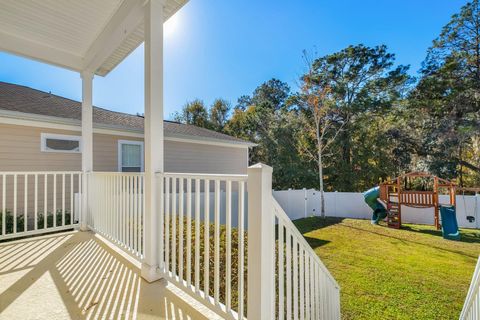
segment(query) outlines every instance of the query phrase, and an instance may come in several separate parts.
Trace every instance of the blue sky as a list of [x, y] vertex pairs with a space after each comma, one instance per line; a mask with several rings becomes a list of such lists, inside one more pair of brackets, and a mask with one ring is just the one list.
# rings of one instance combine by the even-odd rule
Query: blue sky
[[[323, 55], [337, 51], [351, 44], [363, 43], [370, 46], [385, 44], [396, 54], [398, 63], [410, 65], [412, 75], [416, 74], [431, 42], [449, 20], [467, 1], [458, 0], [276, 0], [246, 1], [192, 0], [166, 24], [165, 51], [165, 115], [167, 119], [188, 101], [197, 98], [203, 99], [208, 106], [217, 97], [225, 98], [234, 105], [239, 96], [250, 93], [261, 83], [273, 77], [288, 82], [294, 90], [297, 79], [305, 68], [302, 58], [302, 50]], [[94, 81], [94, 104], [114, 110], [131, 113], [143, 113], [143, 46], [141, 46], [113, 71], [105, 77], [96, 77]], [[81, 99], [81, 84], [79, 74], [48, 65], [0, 52], [0, 80], [25, 85], [77, 100]]]

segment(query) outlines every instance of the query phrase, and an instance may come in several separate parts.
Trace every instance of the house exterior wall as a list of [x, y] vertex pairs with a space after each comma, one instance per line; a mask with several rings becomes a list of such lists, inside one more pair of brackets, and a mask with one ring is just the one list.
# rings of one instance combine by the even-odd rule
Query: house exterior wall
[[[41, 152], [41, 133], [47, 133], [69, 135], [80, 135], [80, 132], [27, 126], [0, 124], [0, 171], [81, 171], [81, 153]], [[166, 140], [165, 145], [165, 170], [169, 172], [202, 173], [237, 174], [246, 174], [248, 163], [248, 148], [243, 148], [212, 145]], [[118, 140], [140, 141], [144, 139], [126, 136], [102, 134], [95, 133], [93, 139], [93, 165], [94, 171], [118, 171]]]

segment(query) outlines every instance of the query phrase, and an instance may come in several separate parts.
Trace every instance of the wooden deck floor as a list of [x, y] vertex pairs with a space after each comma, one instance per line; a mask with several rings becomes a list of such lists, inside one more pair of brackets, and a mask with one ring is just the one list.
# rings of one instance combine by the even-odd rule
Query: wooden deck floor
[[111, 247], [101, 238], [90, 232], [75, 232], [70, 232], [15, 241], [0, 244], [0, 319], [147, 319], [210, 319], [218, 318], [172, 285], [161, 281], [149, 284], [140, 278], [139, 264]]

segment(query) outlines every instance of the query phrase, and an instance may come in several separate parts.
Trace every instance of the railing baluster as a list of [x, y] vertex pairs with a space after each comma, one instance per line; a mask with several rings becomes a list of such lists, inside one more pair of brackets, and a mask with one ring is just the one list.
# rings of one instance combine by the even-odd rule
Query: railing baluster
[[239, 182], [238, 209], [238, 266], [238, 311], [239, 319], [244, 319], [244, 247], [245, 249], [244, 240], [244, 218], [245, 212], [244, 203], [245, 199], [244, 195], [245, 191], [245, 183], [242, 181]]
[[192, 196], [191, 179], [187, 177], [187, 201], [187, 212], [186, 216], [187, 232], [187, 247], [186, 252], [187, 256], [186, 260], [187, 264], [186, 276], [187, 286], [189, 289], [191, 285], [191, 262], [192, 232], [191, 227], [192, 208], [191, 204], [192, 200]]
[[114, 230], [113, 235], [116, 242], [118, 243], [121, 241], [119, 237], [119, 228], [120, 224], [119, 213], [119, 206], [120, 202], [119, 193], [119, 178], [121, 178], [117, 175], [115, 175], [113, 179], [114, 179], [114, 188], [113, 192], [114, 204]]
[[183, 178], [179, 178], [179, 263], [178, 268], [179, 272], [179, 279], [181, 280], [185, 279], [183, 278], [184, 272], [183, 268], [184, 266], [183, 261], [184, 257], [183, 253], [184, 249], [184, 222], [185, 224], [184, 215], [184, 182]]
[[204, 183], [204, 212], [205, 210], [204, 219], [204, 286], [205, 298], [209, 298], [210, 284], [210, 270], [209, 266], [210, 254], [210, 180], [205, 178]]
[[215, 180], [215, 204], [214, 202], [215, 210], [215, 214], [214, 221], [215, 225], [214, 238], [214, 272], [214, 300], [215, 304], [219, 304], [220, 292], [220, 180]]
[[5, 236], [6, 234], [6, 190], [6, 182], [7, 176], [6, 174], [2, 174], [2, 235]]
[[231, 280], [230, 282], [231, 276], [231, 232], [232, 230], [231, 222], [232, 190], [232, 183], [229, 179], [226, 182], [226, 228], [225, 232], [226, 236], [226, 246], [225, 244], [226, 250], [225, 254], [226, 256], [226, 279], [229, 279], [226, 281], [225, 298], [226, 312], [230, 314], [231, 308]]
[[166, 177], [165, 180], [166, 180], [165, 185], [165, 239], [165, 250], [166, 270], [167, 274], [169, 273], [170, 269], [169, 257], [170, 247], [170, 223], [169, 219], [170, 211], [170, 177]]
[[200, 291], [200, 253], [201, 255], [200, 248], [200, 179], [195, 179], [195, 284], [196, 292], [199, 293]]
[[27, 232], [28, 227], [28, 174], [25, 174], [24, 177], [24, 232]]
[[279, 232], [278, 233], [278, 283], [279, 287], [278, 302], [278, 319], [284, 319], [284, 270], [285, 266], [284, 253], [284, 228], [282, 219], [279, 219], [278, 224], [278, 228]]
[[311, 281], [310, 276], [310, 258], [307, 254], [307, 256], [305, 256], [305, 276], [307, 280], [305, 284], [306, 285], [305, 289], [306, 299], [306, 317], [307, 319], [311, 319], [311, 312], [310, 293], [310, 285]]
[[300, 315], [300, 319], [303, 320], [305, 319], [305, 298], [304, 294], [305, 290], [305, 285], [304, 264], [304, 260], [305, 252], [302, 247], [303, 246], [300, 246], [299, 257], [299, 264], [300, 284], [300, 303], [299, 307]]
[[176, 279], [177, 274], [176, 270], [177, 260], [177, 236], [176, 232], [177, 218], [177, 198], [176, 194], [177, 178], [173, 178], [172, 181], [172, 220], [171, 218], [172, 224], [172, 246], [171, 250], [172, 254], [171, 256], [172, 262], [172, 268], [171, 270], [173, 275]]
[[128, 234], [129, 236], [128, 241], [128, 245], [127, 245], [130, 252], [133, 245], [133, 209], [132, 211], [133, 205], [133, 187], [132, 176], [128, 175], [128, 205], [127, 209], [128, 215]]
[[[292, 292], [292, 273], [291, 266], [292, 262], [291, 243], [291, 236], [290, 231], [287, 227], [286, 232], [286, 292], [287, 316], [287, 320], [293, 319], [292, 318], [292, 298], [291, 300]], [[307, 318], [308, 320], [308, 315]]]
[[[80, 222], [80, 220], [82, 209], [82, 201], [81, 197], [83, 196], [82, 183], [83, 178], [84, 174], [83, 173], [77, 175], [78, 179], [78, 195], [79, 193], [78, 205], [77, 212], [79, 213], [78, 218], [78, 222]], [[87, 218], [88, 219], [91, 214], [90, 215], [90, 210], [88, 210], [86, 219]], [[88, 222], [87, 223], [88, 225]]]
[[133, 231], [134, 239], [133, 244], [133, 248], [134, 252], [138, 252], [139, 247], [138, 242], [138, 213], [139, 215], [138, 208], [138, 176], [134, 176], [133, 179]]
[[128, 237], [127, 228], [128, 230], [127, 221], [128, 221], [127, 216], [127, 202], [128, 204], [127, 197], [127, 178], [126, 176], [122, 176], [122, 242], [123, 246], [126, 246]]
[[293, 264], [293, 310], [294, 320], [298, 320], [298, 316], [299, 312], [298, 307], [298, 288], [299, 290], [298, 283], [298, 244], [294, 236], [293, 247], [293, 256], [292, 260]]
[[62, 174], [62, 226], [65, 226], [65, 199], [66, 195], [65, 186], [65, 174]]
[[57, 207], [57, 174], [53, 174], [53, 227], [55, 227], [57, 226], [56, 221], [56, 217], [57, 211], [56, 213]]
[[16, 234], [17, 232], [17, 174], [14, 174], [14, 201], [13, 206], [14, 204], [13, 217], [13, 233]]
[[70, 224], [74, 224], [74, 175], [72, 174], [70, 174]]
[[34, 177], [34, 230], [37, 230], [38, 216], [38, 174], [35, 174]]
[[44, 177], [44, 214], [43, 212], [44, 218], [44, 229], [47, 229], [48, 211], [48, 174], [45, 174]]

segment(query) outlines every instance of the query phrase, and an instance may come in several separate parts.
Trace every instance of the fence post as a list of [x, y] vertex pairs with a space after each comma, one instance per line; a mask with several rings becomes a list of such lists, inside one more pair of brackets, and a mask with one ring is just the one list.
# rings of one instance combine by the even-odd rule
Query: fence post
[[260, 163], [248, 168], [248, 282], [248, 299], [247, 303], [248, 307], [248, 319], [275, 319], [274, 304], [274, 284], [275, 269], [274, 266], [274, 235], [275, 222], [272, 210], [272, 167]]
[[307, 218], [307, 212], [308, 200], [307, 189], [305, 188], [303, 188], [304, 194], [304, 218]]

